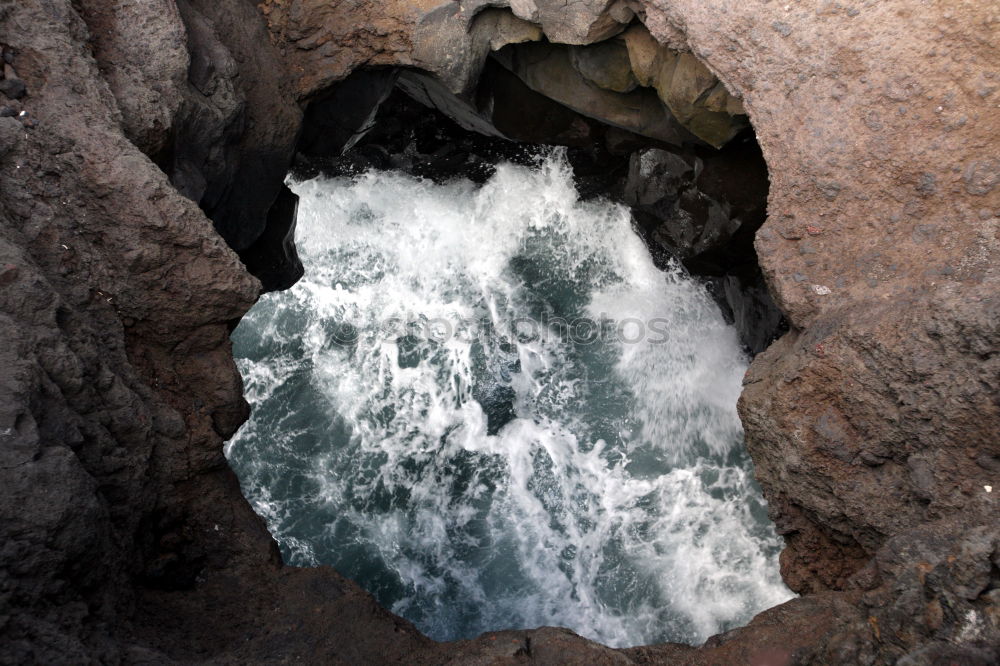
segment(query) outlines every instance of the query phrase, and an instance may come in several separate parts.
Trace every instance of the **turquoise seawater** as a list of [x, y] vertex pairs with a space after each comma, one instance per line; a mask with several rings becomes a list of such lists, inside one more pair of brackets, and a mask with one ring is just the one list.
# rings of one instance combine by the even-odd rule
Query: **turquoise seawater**
[[441, 185], [388, 171], [290, 184], [301, 198], [297, 241], [307, 274], [291, 291], [265, 295], [232, 334], [253, 415], [226, 448], [247, 497], [267, 522], [289, 564], [330, 564], [436, 640], [468, 638], [489, 630], [559, 625], [616, 647], [668, 641], [697, 643], [791, 597], [777, 573], [779, 545], [752, 474], [735, 408], [746, 363], [737, 339], [702, 286], [677, 270], [657, 270], [622, 206], [578, 200], [569, 166], [557, 151], [533, 168], [502, 164], [484, 186], [462, 181]]

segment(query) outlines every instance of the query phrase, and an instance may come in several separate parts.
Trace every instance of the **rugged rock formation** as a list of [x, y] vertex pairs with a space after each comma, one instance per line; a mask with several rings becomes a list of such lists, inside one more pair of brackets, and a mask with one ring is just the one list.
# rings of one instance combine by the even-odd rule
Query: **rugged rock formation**
[[[474, 115], [488, 117], [491, 111], [471, 98], [490, 52], [532, 89], [576, 111], [600, 121], [670, 143], [702, 140], [719, 148], [747, 124], [742, 105], [710, 71], [681, 44], [660, 45], [641, 24], [631, 24], [636, 15], [625, 3], [581, 2], [557, 9], [547, 3], [510, 2], [510, 11], [494, 8], [499, 3], [478, 1], [466, 2], [392, 3], [376, 11], [365, 2], [339, 3], [335, 8], [320, 0], [290, 3], [268, 0], [262, 6], [270, 27], [297, 73], [300, 97], [308, 98], [330, 86], [356, 67], [394, 65], [418, 68], [432, 77], [420, 76], [432, 88], [425, 98], [467, 128], [489, 132], [488, 126], [474, 121]], [[373, 21], [374, 31], [356, 21], [359, 15]]]
[[[266, 0], [258, 7], [243, 0], [0, 0], [0, 222], [0, 591], [0, 663], [271, 661], [454, 663], [942, 663], [995, 663], [1000, 642], [1000, 482], [1000, 304], [996, 231], [1000, 212], [998, 13], [988, 3], [954, 0], [913, 8], [908, 2], [787, 4], [741, 0], [551, 1], [507, 2]], [[261, 290], [236, 255], [279, 288], [296, 269], [288, 242], [295, 206], [281, 187], [302, 123], [301, 103], [335, 95], [334, 85], [362, 66], [405, 67], [436, 98], [481, 120], [476, 89], [491, 51], [538, 38], [574, 46], [611, 39], [625, 42], [633, 79], [670, 103], [672, 87], [652, 83], [665, 52], [633, 45], [636, 20], [692, 70], [689, 107], [669, 105], [677, 122], [699, 137], [694, 110], [750, 116], [771, 174], [767, 221], [755, 237], [762, 270], [792, 329], [753, 362], [740, 407], [760, 480], [787, 545], [782, 562], [787, 582], [805, 595], [697, 648], [669, 645], [613, 651], [557, 629], [503, 632], [456, 644], [434, 644], [330, 570], [282, 568], [272, 541], [241, 495], [220, 448], [247, 415], [227, 335]], [[568, 49], [570, 65], [588, 82], [621, 96], [635, 93], [616, 44], [595, 51]], [[561, 133], [586, 126], [567, 115]]]
[[786, 329], [784, 319], [767, 292], [753, 248], [754, 235], [766, 218], [767, 171], [758, 146], [751, 136], [745, 135], [731, 141], [723, 150], [642, 148], [631, 153], [623, 195], [655, 255], [660, 251], [678, 259], [694, 274], [708, 280], [723, 311], [731, 317], [746, 347], [754, 354], [761, 352]]

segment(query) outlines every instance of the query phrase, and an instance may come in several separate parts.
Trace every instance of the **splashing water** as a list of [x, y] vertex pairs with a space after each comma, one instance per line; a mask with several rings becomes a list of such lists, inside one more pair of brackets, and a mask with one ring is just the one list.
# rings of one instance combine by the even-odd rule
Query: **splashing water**
[[746, 362], [737, 340], [702, 287], [678, 271], [658, 271], [621, 206], [579, 202], [565, 158], [558, 151], [533, 168], [502, 165], [483, 187], [465, 181], [439, 185], [396, 173], [371, 172], [352, 179], [320, 179], [300, 183], [299, 248], [308, 272], [291, 291], [265, 295], [232, 336], [254, 415], [226, 448], [247, 495], [269, 525], [290, 564], [329, 564], [360, 583], [382, 603], [438, 640], [472, 637], [488, 630], [558, 624], [615, 647], [671, 640], [696, 643], [792, 596], [779, 579], [776, 557], [780, 546], [751, 475], [735, 407]]

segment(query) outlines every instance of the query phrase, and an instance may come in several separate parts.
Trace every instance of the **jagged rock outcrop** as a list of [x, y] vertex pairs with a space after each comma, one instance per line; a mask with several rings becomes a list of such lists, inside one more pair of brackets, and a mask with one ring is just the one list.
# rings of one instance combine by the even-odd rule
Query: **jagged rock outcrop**
[[[506, 2], [265, 0], [177, 1], [5, 0], [0, 2], [0, 175], [0, 533], [0, 663], [243, 663], [272, 661], [454, 663], [906, 663], [995, 663], [1000, 635], [1000, 529], [996, 523], [1000, 464], [1000, 292], [998, 278], [1000, 52], [994, 38], [1000, 18], [988, 3], [963, 0], [914, 8], [907, 2], [805, 5], [695, 0], [565, 3], [533, 0]], [[781, 562], [787, 582], [805, 595], [697, 648], [669, 645], [613, 651], [557, 629], [503, 632], [456, 644], [434, 644], [331, 570], [282, 568], [271, 538], [241, 496], [221, 447], [247, 415], [227, 335], [261, 290], [231, 247], [279, 288], [296, 265], [288, 245], [295, 207], [281, 186], [302, 125], [301, 103], [324, 95], [359, 66], [409, 67], [479, 113], [473, 93], [490, 51], [539, 38], [574, 46], [610, 39], [624, 40], [634, 80], [670, 103], [669, 88], [652, 84], [664, 52], [635, 47], [634, 19], [692, 68], [688, 111], [675, 99], [674, 117], [694, 134], [692, 108], [751, 118], [772, 178], [767, 221], [755, 237], [761, 266], [792, 330], [753, 361], [740, 407], [758, 475], [787, 546]], [[629, 95], [618, 46], [573, 52], [569, 65], [591, 84]], [[602, 57], [620, 62], [607, 77], [593, 67]]]
[[586, 46], [564, 46], [545, 43], [519, 43], [503, 48], [495, 57], [534, 90], [592, 118], [671, 144], [695, 143], [700, 140], [718, 148], [724, 145], [748, 125], [741, 102], [730, 95], [723, 84], [694, 56], [659, 44], [641, 24], [637, 24], [617, 38]]
[[[730, 238], [742, 225], [738, 213], [734, 214], [727, 199], [718, 200], [709, 196], [700, 189], [697, 183], [705, 168], [703, 160], [692, 154], [683, 154], [655, 148], [633, 152], [630, 161], [628, 179], [625, 186], [625, 198], [637, 215], [650, 221], [654, 241], [674, 250], [680, 258], [692, 258], [720, 245], [723, 240]], [[762, 216], [764, 210], [749, 212]]]
[[[413, 91], [470, 130], [489, 132], [489, 126], [474, 117], [491, 115], [489, 105], [478, 104], [472, 95], [490, 52], [533, 90], [593, 119], [673, 144], [702, 141], [719, 148], [747, 125], [743, 108], [711, 71], [676, 41], [660, 45], [641, 24], [631, 24], [636, 15], [626, 3], [580, 2], [557, 8], [549, 3], [515, 2], [503, 11], [492, 2], [456, 2], [441, 0], [418, 6], [401, 2], [376, 9], [362, 0], [332, 6], [319, 0], [291, 3], [269, 0], [261, 5], [277, 43], [282, 44], [297, 76], [299, 95], [305, 99], [327, 89], [354, 68], [391, 65], [417, 68], [430, 75], [419, 77], [428, 91]], [[375, 31], [359, 25], [357, 16], [373, 22]]]
[[733, 322], [746, 348], [753, 354], [761, 352], [786, 330], [784, 319], [768, 293], [759, 269], [752, 239], [766, 217], [767, 170], [755, 141], [749, 135], [732, 140], [722, 151], [693, 148], [671, 149], [641, 147], [630, 154], [628, 174], [622, 194], [655, 257], [658, 251], [680, 260], [692, 273], [708, 281], [723, 311]]
[[595, 86], [574, 66], [573, 52], [567, 47], [553, 46], [549, 44], [526, 44], [503, 49], [496, 55], [497, 59], [533, 90], [584, 115], [623, 129], [667, 143], [679, 145], [697, 140], [673, 117], [664, 111], [663, 106], [655, 93], [647, 88], [633, 88], [626, 93]]
[[[127, 123], [95, 57], [80, 56], [91, 30], [69, 2], [0, 4], [4, 40], [27, 87], [19, 119], [4, 118], [10, 131], [2, 159], [2, 323], [5, 354], [0, 431], [2, 532], [3, 660], [11, 663], [82, 662], [121, 652], [113, 629], [135, 601], [135, 578], [175, 580], [185, 574], [174, 551], [184, 547], [179, 534], [171, 548], [158, 543], [175, 527], [202, 529], [219, 511], [211, 501], [225, 495], [231, 479], [219, 455], [220, 434], [231, 432], [245, 413], [239, 380], [227, 350], [227, 324], [253, 303], [258, 287], [193, 202], [181, 196], [126, 133], [147, 148], [163, 141], [150, 132], [165, 118], [152, 110]], [[225, 519], [237, 533], [247, 529], [266, 545], [260, 522], [246, 512]], [[223, 547], [204, 557], [226, 559], [231, 548]], [[118, 81], [128, 88], [142, 78], [130, 76]]]

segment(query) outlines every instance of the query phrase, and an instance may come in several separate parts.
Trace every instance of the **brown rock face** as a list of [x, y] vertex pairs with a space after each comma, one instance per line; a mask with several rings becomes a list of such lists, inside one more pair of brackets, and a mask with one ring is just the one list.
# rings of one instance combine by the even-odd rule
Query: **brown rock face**
[[[0, 0], [0, 341], [0, 617], [0, 663], [270, 663], [724, 663], [997, 663], [1000, 640], [1000, 301], [997, 228], [1000, 217], [1000, 13], [987, 2], [777, 3], [740, 0], [598, 1], [513, 0], [508, 2], [267, 0], [157, 0]], [[637, 85], [654, 88], [693, 133], [684, 104], [727, 118], [747, 112], [767, 160], [771, 182], [768, 217], [755, 242], [770, 289], [793, 329], [753, 361], [740, 404], [749, 447], [775, 522], [786, 537], [782, 574], [802, 596], [696, 648], [671, 644], [613, 651], [556, 628], [501, 632], [454, 644], [434, 644], [331, 570], [284, 568], [263, 523], [250, 509], [222, 455], [222, 445], [247, 415], [227, 335], [261, 290], [231, 247], [263, 276], [288, 277], [294, 204], [281, 186], [301, 128], [303, 100], [336, 98], [332, 86], [361, 66], [407, 67], [441, 100], [475, 115], [475, 88], [490, 52], [543, 37], [576, 53], [566, 61], [596, 90], [633, 95], [620, 44]], [[608, 72], [575, 49], [611, 38]], [[688, 63], [687, 75], [656, 87], [670, 61], [660, 44]]]
[[[1000, 125], [995, 79], [1000, 52], [988, 38], [998, 19], [978, 3], [966, 3], [935, 14], [911, 15], [903, 4], [853, 12], [832, 7], [806, 13], [791, 8], [769, 23], [756, 14], [730, 11], [724, 19], [706, 8], [674, 2], [671, 9], [648, 16], [648, 23], [682, 21], [691, 46], [730, 84], [742, 91], [770, 168], [772, 182], [768, 222], [757, 235], [757, 249], [776, 298], [797, 330], [756, 360], [740, 405], [761, 481], [772, 490], [776, 512], [822, 525], [823, 537], [790, 525], [788, 567], [794, 569], [798, 542], [823, 543], [830, 538], [843, 553], [873, 554], [888, 538], [927, 521], [960, 516], [965, 526], [991, 522], [994, 498], [983, 490], [998, 452], [998, 295], [996, 226], [1000, 191], [988, 176]], [[961, 53], [962, 66], [951, 69], [939, 60], [943, 53]], [[802, 584], [804, 591], [832, 585], [815, 578]], [[830, 45], [817, 57], [816, 43]]]

